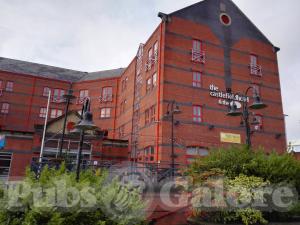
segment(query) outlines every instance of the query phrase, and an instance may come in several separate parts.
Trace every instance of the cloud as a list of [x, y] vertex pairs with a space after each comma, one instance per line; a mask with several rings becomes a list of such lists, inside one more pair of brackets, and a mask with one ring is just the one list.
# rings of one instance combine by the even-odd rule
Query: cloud
[[[30, 61], [84, 71], [94, 71], [113, 68], [124, 67], [128, 65], [136, 53], [139, 43], [146, 41], [161, 20], [156, 16], [159, 11], [168, 13], [198, 2], [197, 0], [183, 0], [179, 1], [169, 0], [153, 0], [149, 1], [131, 0], [42, 0], [0, 0], [0, 56]], [[268, 38], [282, 50], [278, 54], [284, 106], [284, 112], [289, 115], [287, 122], [288, 134], [290, 139], [300, 139], [300, 109], [298, 88], [300, 87], [299, 79], [300, 61], [300, 31], [299, 27], [300, 15], [298, 11], [300, 4], [300, 0], [289, 0], [285, 1], [275, 0], [233, 0]]]

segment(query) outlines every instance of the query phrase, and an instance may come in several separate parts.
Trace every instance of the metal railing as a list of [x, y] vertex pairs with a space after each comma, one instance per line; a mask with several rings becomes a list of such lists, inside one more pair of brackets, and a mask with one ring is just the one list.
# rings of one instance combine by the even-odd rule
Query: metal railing
[[192, 49], [192, 61], [195, 62], [201, 63], [205, 63], [205, 58], [206, 60], [205, 53], [205, 52], [201, 50], [197, 49]]
[[250, 64], [249, 66], [250, 70], [250, 73], [251, 75], [262, 76], [262, 67], [259, 65], [254, 64]]

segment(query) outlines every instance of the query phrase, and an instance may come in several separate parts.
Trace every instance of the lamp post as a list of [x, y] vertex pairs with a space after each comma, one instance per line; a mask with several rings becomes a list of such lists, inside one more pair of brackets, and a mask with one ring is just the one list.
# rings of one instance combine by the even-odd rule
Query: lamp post
[[79, 122], [74, 128], [80, 131], [80, 140], [78, 150], [77, 160], [76, 169], [76, 180], [79, 181], [80, 173], [81, 159], [83, 143], [84, 143], [84, 139], [85, 131], [98, 129], [97, 128], [93, 121], [93, 116], [91, 112], [90, 113], [90, 108], [91, 102], [89, 98], [86, 98], [82, 108], [82, 112], [81, 117], [82, 118]]
[[58, 155], [61, 160], [62, 157], [62, 152], [64, 139], [66, 126], [67, 119], [67, 115], [69, 110], [69, 107], [71, 100], [75, 98], [74, 94], [73, 96], [73, 91], [70, 86], [70, 88], [67, 93], [68, 94], [63, 95], [63, 97], [66, 101], [66, 103], [63, 126], [62, 137], [61, 135], [59, 150], [59, 155]]
[[[227, 114], [227, 116], [234, 116], [232, 117], [238, 116], [242, 116], [242, 120], [244, 125], [245, 125], [246, 139], [246, 144], [248, 149], [252, 148], [251, 147], [251, 130], [249, 120], [249, 109], [258, 110], [258, 109], [262, 109], [267, 107], [267, 105], [262, 102], [260, 97], [256, 90], [255, 89], [254, 96], [254, 100], [253, 104], [248, 107], [248, 103], [247, 101], [243, 102], [242, 107], [242, 111], [238, 111], [235, 101], [232, 101], [229, 106], [229, 111]], [[249, 91], [250, 90], [254, 88], [251, 86], [246, 89], [244, 96], [247, 96]]]
[[167, 105], [167, 112], [165, 116], [167, 117], [171, 117], [171, 151], [171, 160], [172, 176], [174, 176], [175, 166], [175, 156], [176, 158], [174, 151], [174, 117], [175, 114], [180, 114], [181, 112], [178, 105], [177, 106], [175, 100], [172, 101], [172, 102]]

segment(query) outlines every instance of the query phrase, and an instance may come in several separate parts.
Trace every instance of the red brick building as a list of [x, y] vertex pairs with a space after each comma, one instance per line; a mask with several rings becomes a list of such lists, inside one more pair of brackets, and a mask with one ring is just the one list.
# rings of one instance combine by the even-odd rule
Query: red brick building
[[[187, 163], [198, 155], [206, 155], [212, 147], [237, 143], [245, 143], [245, 133], [239, 118], [231, 118], [226, 115], [228, 100], [227, 90], [231, 89], [233, 93], [242, 93], [250, 86], [259, 93], [268, 107], [252, 114], [260, 124], [252, 126], [252, 141], [254, 147], [262, 146], [268, 151], [275, 150], [282, 153], [286, 150], [285, 131], [277, 58], [278, 48], [273, 45], [264, 35], [240, 10], [231, 0], [206, 0], [169, 14], [158, 13], [162, 21], [146, 42], [140, 45], [137, 54], [127, 68], [88, 73], [4, 58], [0, 58], [0, 105], [1, 109], [0, 124], [3, 135], [19, 136], [12, 146], [7, 145], [2, 152], [11, 153], [16, 165], [24, 163], [18, 156], [25, 152], [31, 156], [32, 146], [26, 144], [22, 138], [31, 138], [35, 125], [44, 123], [48, 89], [54, 93], [51, 104], [50, 117], [53, 119], [62, 115], [65, 105], [61, 97], [71, 85], [77, 98], [71, 106], [71, 110], [80, 110], [82, 100], [88, 95], [92, 101], [92, 111], [95, 123], [102, 129], [108, 131], [108, 139], [129, 140], [128, 155], [131, 159], [145, 162], [170, 163], [173, 156], [176, 163]], [[165, 116], [173, 100], [180, 109], [181, 113], [175, 116], [174, 138], [175, 154], [171, 155], [171, 119]], [[248, 101], [252, 103], [252, 91], [247, 98], [239, 98], [237, 102]]]

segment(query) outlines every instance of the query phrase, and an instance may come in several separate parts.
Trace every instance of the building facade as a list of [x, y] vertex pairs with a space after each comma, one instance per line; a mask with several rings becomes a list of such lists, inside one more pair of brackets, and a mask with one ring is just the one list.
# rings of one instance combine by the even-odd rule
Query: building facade
[[[140, 45], [136, 55], [127, 68], [88, 73], [4, 58], [0, 58], [0, 105], [1, 109], [0, 122], [2, 135], [30, 136], [34, 131], [34, 125], [44, 124], [47, 96], [50, 89], [53, 95], [49, 115], [52, 120], [64, 113], [65, 104], [62, 97], [71, 86], [77, 98], [71, 106], [71, 110], [80, 111], [83, 100], [88, 96], [92, 102], [92, 111], [95, 123], [109, 134], [107, 138], [128, 141], [128, 158], [139, 162], [169, 164], [174, 160], [176, 164], [187, 164], [198, 156], [206, 156], [213, 147], [245, 143], [245, 129], [239, 118], [227, 117], [228, 105], [234, 99], [239, 108], [245, 102], [252, 103], [253, 95], [259, 94], [268, 107], [257, 112], [251, 110], [251, 118], [257, 122], [251, 126], [252, 143], [254, 147], [262, 146], [267, 151], [275, 150], [282, 153], [286, 151], [285, 130], [277, 57], [278, 48], [273, 45], [264, 35], [240, 10], [231, 0], [206, 0], [169, 14], [158, 13], [162, 21], [145, 43]], [[2, 151], [15, 155], [33, 151], [30, 147], [20, 144], [22, 149], [17, 151], [7, 145]], [[174, 125], [172, 130], [172, 121], [169, 113], [172, 107], [180, 110], [180, 114], [174, 115]], [[243, 93], [248, 87], [253, 87], [246, 97]]]

